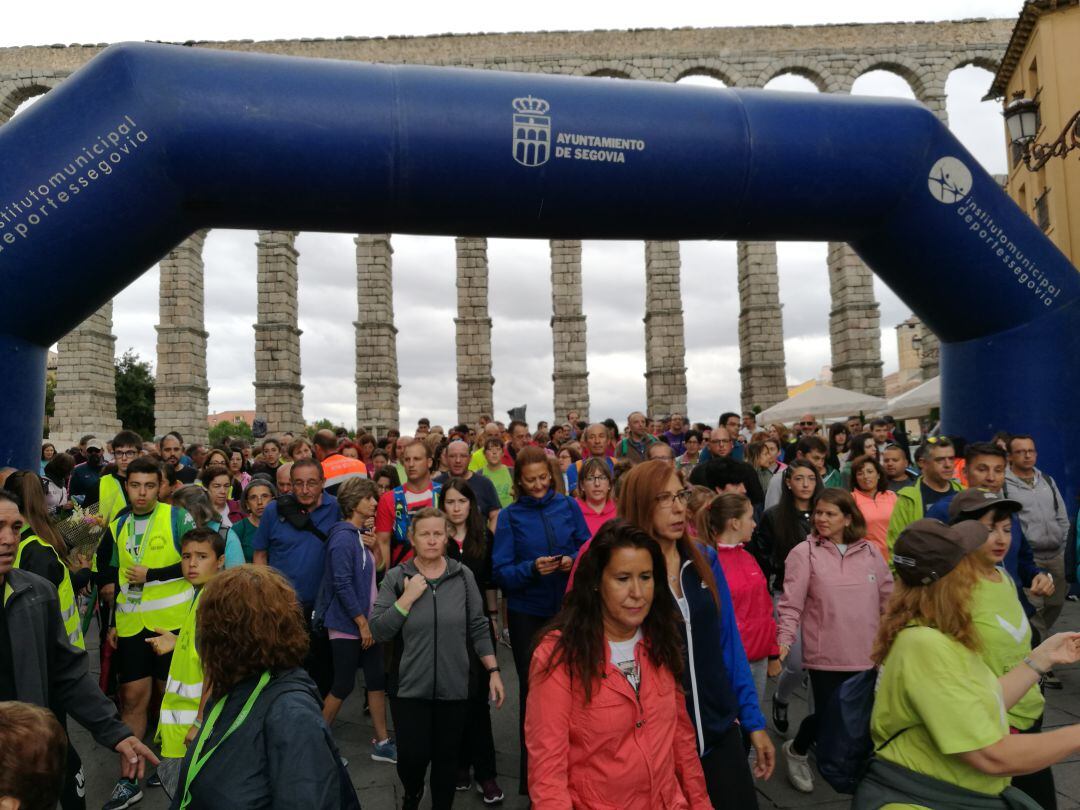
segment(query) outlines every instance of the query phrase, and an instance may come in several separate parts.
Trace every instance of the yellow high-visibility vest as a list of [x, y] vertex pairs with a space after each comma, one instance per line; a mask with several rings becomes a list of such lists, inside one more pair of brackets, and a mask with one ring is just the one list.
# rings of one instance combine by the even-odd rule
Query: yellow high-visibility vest
[[68, 567], [50, 544], [36, 534], [30, 534], [21, 541], [18, 547], [13, 567], [21, 568], [21, 561], [24, 550], [30, 544], [35, 542], [47, 549], [57, 558], [63, 568], [63, 579], [57, 589], [59, 595], [60, 609], [66, 633], [71, 644], [81, 649], [85, 649], [85, 643], [83, 637], [77, 605]]
[[161, 757], [182, 758], [187, 750], [183, 740], [196, 718], [202, 695], [203, 671], [195, 643], [196, 621], [200, 592], [193, 600], [178, 634], [176, 645], [173, 651], [165, 691], [162, 699], [157, 736], [161, 745]]
[[120, 586], [116, 599], [116, 627], [118, 635], [124, 637], [135, 636], [145, 629], [153, 632], [156, 628], [177, 630], [183, 622], [194, 594], [191, 584], [183, 576], [167, 580], [148, 581], [140, 587], [129, 583], [124, 572], [133, 565], [141, 565], [151, 568], [164, 568], [178, 564], [182, 560], [173, 540], [173, 506], [159, 502], [151, 514], [140, 542], [135, 546], [135, 514], [128, 513], [112, 522], [111, 529], [118, 553]]

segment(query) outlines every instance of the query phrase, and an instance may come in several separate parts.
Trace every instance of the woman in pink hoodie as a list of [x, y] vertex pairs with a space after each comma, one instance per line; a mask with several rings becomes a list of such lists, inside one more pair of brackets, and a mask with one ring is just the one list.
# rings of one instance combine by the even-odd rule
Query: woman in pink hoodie
[[[871, 654], [880, 619], [894, 584], [888, 565], [874, 544], [866, 539], [866, 523], [851, 494], [841, 488], [824, 489], [814, 503], [811, 534], [787, 555], [783, 595], [778, 605], [778, 639], [782, 661], [802, 626], [803, 665], [809, 672], [815, 707], [824, 708], [845, 679], [873, 667]], [[813, 713], [804, 719], [795, 738], [783, 744], [789, 780], [798, 791], [813, 792], [813, 777], [806, 758], [810, 745], [816, 741], [817, 721]]]
[[773, 604], [766, 579], [757, 561], [745, 548], [755, 528], [752, 503], [746, 496], [738, 493], [725, 493], [713, 497], [710, 503], [699, 511], [696, 517], [698, 540], [715, 548], [731, 593], [739, 633], [744, 647], [760, 702], [764, 701], [766, 677], [777, 677], [781, 669], [776, 624], [773, 615]]

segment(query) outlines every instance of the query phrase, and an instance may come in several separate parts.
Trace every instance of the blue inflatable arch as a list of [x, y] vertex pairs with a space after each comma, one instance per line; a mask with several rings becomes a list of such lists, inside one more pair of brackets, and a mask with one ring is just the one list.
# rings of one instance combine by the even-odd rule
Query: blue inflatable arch
[[1075, 491], [1080, 438], [1076, 425], [1080, 395], [1080, 275], [930, 112], [916, 103], [890, 99], [751, 91], [543, 75], [296, 59], [144, 44], [112, 46], [0, 131], [0, 299], [7, 303], [0, 331], [0, 463], [33, 466], [39, 456], [46, 349], [196, 229], [212, 227], [543, 238], [845, 240], [941, 339], [944, 422], [948, 432], [982, 438], [999, 429], [1032, 430], [1040, 445], [1040, 464]]

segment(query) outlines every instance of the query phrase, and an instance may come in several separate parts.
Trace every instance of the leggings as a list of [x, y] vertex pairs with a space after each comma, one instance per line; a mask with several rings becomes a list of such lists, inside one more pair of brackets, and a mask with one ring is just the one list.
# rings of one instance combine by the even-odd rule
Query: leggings
[[[1052, 769], [1048, 767], [1036, 772], [1013, 777], [1011, 785], [1026, 794], [1040, 805], [1045, 810], [1057, 810], [1056, 789]], [[1043, 724], [1043, 718], [1039, 718], [1030, 729], [1019, 733], [1024, 734], [1034, 734], [1040, 732]]]
[[458, 750], [458, 770], [467, 774], [471, 765], [474, 778], [479, 783], [496, 778], [495, 749], [488, 696], [490, 676], [483, 667], [474, 666], [470, 676], [470, 690], [461, 744]]
[[[810, 669], [809, 672], [815, 707], [824, 710], [832, 696], [847, 679], [860, 673], [857, 671], [838, 671], [816, 670]], [[805, 717], [792, 744], [792, 750], [799, 755], [805, 755], [817, 737], [817, 717], [815, 712]]]
[[466, 701], [447, 701], [391, 697], [390, 702], [397, 734], [398, 757], [397, 771], [404, 790], [405, 806], [417, 806], [429, 763], [431, 767], [429, 780], [432, 810], [444, 810], [451, 807], [455, 794], [455, 780], [462, 730], [466, 717]]
[[708, 792], [713, 806], [720, 808], [737, 808], [741, 810], [754, 810], [758, 807], [756, 791], [739, 725], [733, 724], [701, 759]]
[[355, 677], [358, 667], [362, 665], [364, 673], [366, 690], [371, 691], [385, 691], [385, 675], [383, 669], [383, 649], [377, 644], [364, 651], [360, 639], [331, 639], [329, 643], [332, 655], [333, 671], [333, 679], [330, 694], [343, 701], [350, 695], [355, 686]]

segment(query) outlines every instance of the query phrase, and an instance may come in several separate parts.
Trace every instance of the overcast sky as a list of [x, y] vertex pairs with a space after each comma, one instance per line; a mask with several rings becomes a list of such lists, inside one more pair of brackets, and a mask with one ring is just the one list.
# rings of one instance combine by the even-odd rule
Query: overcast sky
[[[1020, 0], [934, 2], [911, 0], [903, 5], [827, 0], [814, 4], [792, 0], [758, 4], [682, 2], [564, 2], [375, 3], [303, 2], [137, 4], [105, 9], [67, 1], [50, 3], [47, 15], [33, 5], [5, 9], [0, 45], [114, 42], [124, 40], [201, 40], [408, 35], [446, 33], [832, 23], [1016, 17]], [[395, 235], [393, 244], [402, 425], [409, 428], [421, 414], [446, 425], [455, 422], [454, 285], [454, 239]], [[530, 421], [552, 417], [549, 254], [546, 240], [489, 240], [490, 288], [496, 413], [527, 403]], [[299, 236], [301, 345], [306, 418], [354, 424], [355, 261], [352, 235], [304, 233]], [[644, 404], [644, 250], [642, 242], [585, 242], [583, 268], [592, 415], [620, 416]], [[685, 241], [681, 247], [690, 417], [707, 421], [739, 404], [735, 243]], [[206, 320], [211, 411], [254, 408], [255, 232], [213, 230], [206, 242]], [[778, 246], [788, 380], [791, 385], [816, 376], [829, 361], [826, 245], [819, 243], [782, 243]], [[950, 127], [992, 174], [1006, 170], [1000, 104], [979, 101], [989, 87], [990, 73], [970, 66], [953, 72], [946, 86]], [[156, 267], [115, 298], [117, 353], [131, 347], [145, 359], [155, 360], [158, 275]], [[911, 315], [906, 306], [875, 278], [881, 310], [882, 346], [886, 374], [897, 369], [895, 326]], [[879, 70], [856, 81], [855, 93], [912, 97], [901, 78]], [[767, 88], [814, 91], [808, 80], [783, 75]]]

